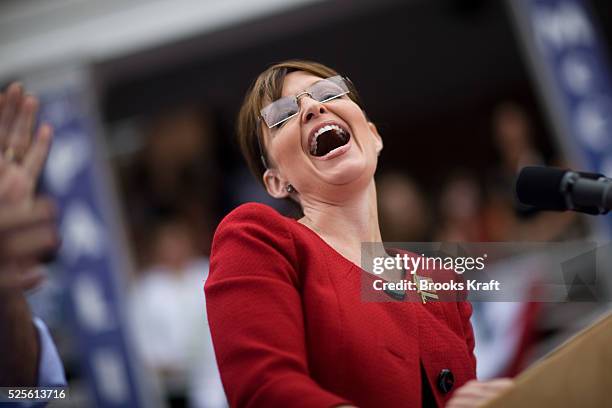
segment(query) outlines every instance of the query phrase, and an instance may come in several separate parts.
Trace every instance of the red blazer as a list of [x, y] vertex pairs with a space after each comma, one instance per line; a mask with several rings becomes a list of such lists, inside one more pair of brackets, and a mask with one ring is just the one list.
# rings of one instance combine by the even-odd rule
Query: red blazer
[[363, 302], [360, 294], [363, 270], [339, 254], [310, 229], [294, 220], [281, 215], [267, 205], [250, 203], [239, 207], [226, 216], [217, 229], [212, 246], [210, 274], [205, 285], [206, 304], [213, 342], [224, 388], [232, 407], [331, 407], [342, 404], [353, 404], [359, 407], [420, 407], [422, 403], [422, 369], [438, 405], [443, 406], [454, 390], [475, 376], [474, 338], [469, 320], [471, 309], [470, 303], [420, 302]]

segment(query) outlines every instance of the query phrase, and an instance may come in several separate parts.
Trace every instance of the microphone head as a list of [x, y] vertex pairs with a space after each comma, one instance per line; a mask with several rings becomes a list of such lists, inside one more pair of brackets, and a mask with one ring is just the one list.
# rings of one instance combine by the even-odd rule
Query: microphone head
[[536, 166], [529, 166], [522, 169], [521, 170], [516, 183], [516, 193], [519, 201], [524, 204], [536, 207], [541, 210], [553, 210], [562, 211], [567, 210], [567, 204], [564, 196], [561, 191], [561, 186], [563, 178], [567, 171], [562, 169]]

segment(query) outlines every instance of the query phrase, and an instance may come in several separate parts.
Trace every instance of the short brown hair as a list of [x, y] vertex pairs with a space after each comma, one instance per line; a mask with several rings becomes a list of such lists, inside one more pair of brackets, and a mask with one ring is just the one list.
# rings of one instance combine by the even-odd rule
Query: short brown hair
[[[322, 64], [310, 61], [300, 60], [289, 60], [272, 65], [259, 75], [248, 90], [239, 113], [237, 127], [237, 139], [242, 153], [252, 174], [263, 184], [263, 175], [266, 169], [260, 157], [259, 142], [260, 140], [262, 153], [266, 159], [266, 163], [270, 163], [266, 155], [262, 129], [260, 121], [260, 111], [267, 104], [280, 98], [285, 76], [291, 72], [302, 71], [322, 78], [326, 78], [338, 75], [336, 71]], [[362, 107], [357, 91], [353, 85], [348, 81], [350, 99]]]

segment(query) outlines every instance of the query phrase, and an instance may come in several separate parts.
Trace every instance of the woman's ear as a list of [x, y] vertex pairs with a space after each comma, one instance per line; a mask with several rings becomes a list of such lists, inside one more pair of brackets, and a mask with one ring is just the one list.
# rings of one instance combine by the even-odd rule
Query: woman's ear
[[376, 126], [373, 122], [368, 121], [368, 125], [371, 131], [374, 135], [376, 140], [376, 150], [379, 155], [382, 150], [383, 148], [383, 143], [382, 138], [379, 133]]
[[289, 196], [289, 192], [287, 190], [288, 181], [286, 180], [279, 174], [278, 169], [272, 168], [274, 169], [268, 169], [264, 172], [263, 177], [263, 182], [269, 195], [273, 197], [278, 199], [285, 198]]

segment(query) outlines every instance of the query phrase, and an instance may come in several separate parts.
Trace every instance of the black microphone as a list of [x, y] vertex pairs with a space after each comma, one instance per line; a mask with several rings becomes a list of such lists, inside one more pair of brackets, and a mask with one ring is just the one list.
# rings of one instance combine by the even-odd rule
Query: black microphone
[[516, 183], [516, 191], [519, 201], [524, 204], [529, 205], [541, 210], [553, 210], [558, 211], [571, 210], [591, 214], [606, 214], [612, 207], [612, 179], [608, 178], [601, 174], [580, 172], [547, 167], [531, 166], [522, 168]]

